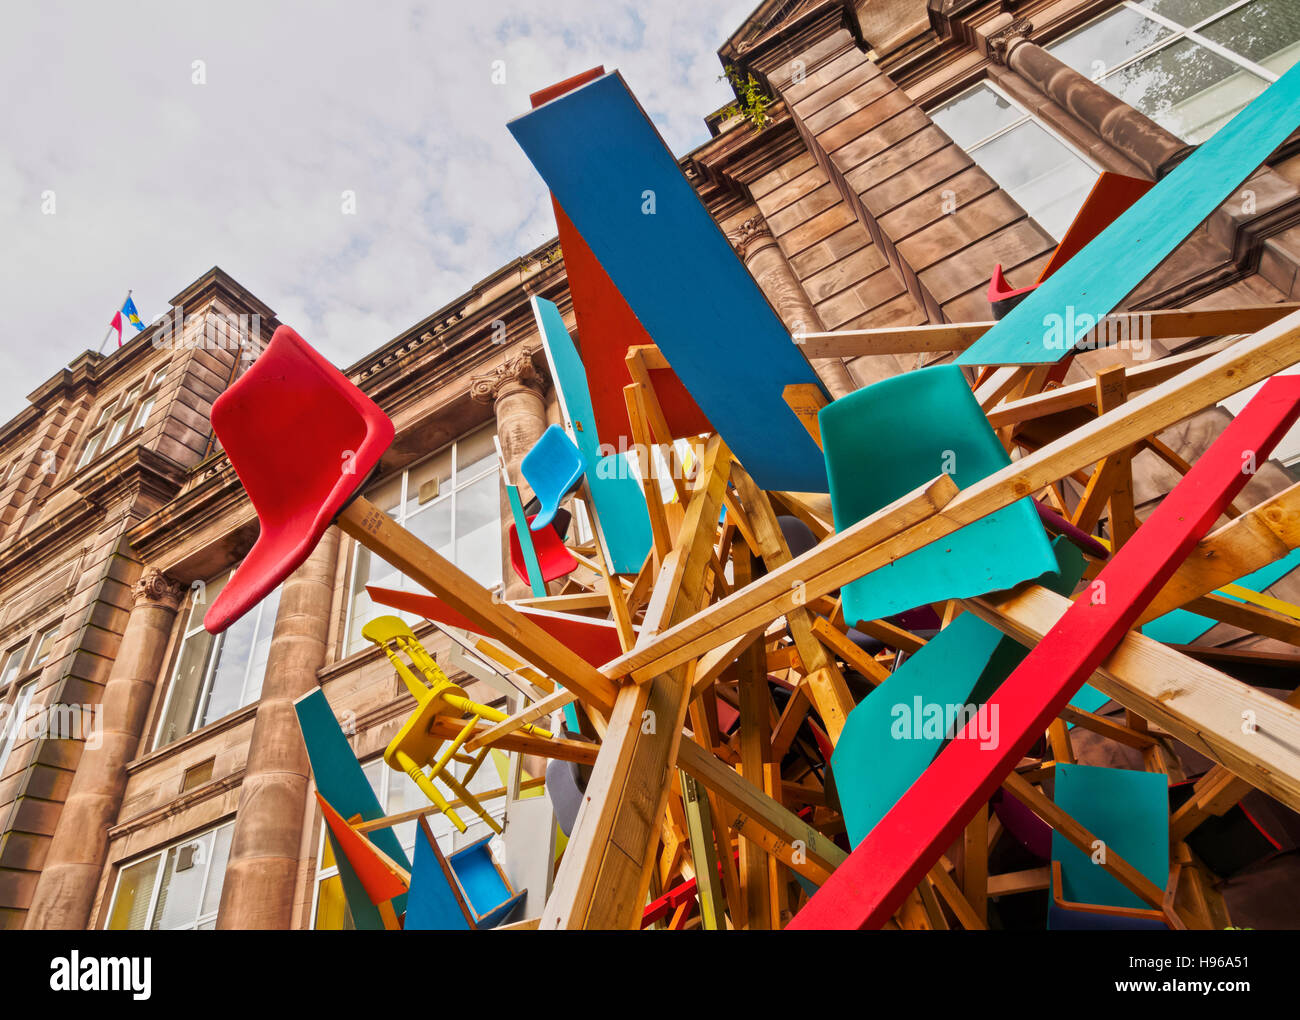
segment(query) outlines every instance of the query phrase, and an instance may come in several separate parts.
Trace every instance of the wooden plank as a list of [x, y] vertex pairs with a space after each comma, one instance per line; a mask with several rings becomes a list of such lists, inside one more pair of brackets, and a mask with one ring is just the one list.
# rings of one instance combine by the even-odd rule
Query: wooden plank
[[788, 384], [783, 391], [783, 399], [803, 425], [819, 448], [822, 446], [821, 433], [818, 416], [819, 412], [829, 402], [819, 386], [806, 384]]
[[[650, 882], [656, 844], [690, 696], [689, 671], [680, 666], [647, 684], [622, 690], [610, 715], [598, 758], [586, 791], [587, 801], [572, 834], [542, 918], [541, 928], [637, 929]], [[676, 545], [664, 563], [647, 611], [640, 639], [697, 611], [707, 592], [706, 583], [720, 507], [733, 460], [727, 447], [716, 434], [710, 439]]]
[[[1025, 456], [952, 497], [941, 488], [945, 476], [836, 535], [755, 583], [638, 647], [634, 653], [606, 664], [601, 671], [613, 678], [628, 676], [641, 683], [660, 670], [690, 659], [839, 586], [1005, 506], [1185, 418], [1300, 361], [1300, 313], [1295, 313], [1124, 404], [1121, 408]], [[933, 513], [935, 501], [943, 501], [942, 513]]]
[[689, 844], [694, 866], [701, 916], [702, 927], [707, 931], [726, 930], [726, 924], [713, 826], [709, 800], [702, 786], [691, 776], [683, 772], [680, 777], [688, 829]]
[[[1142, 610], [1249, 478], [1241, 472], [1243, 450], [1265, 456], [1300, 416], [1300, 377], [1278, 377], [1269, 381], [1147, 519], [1140, 537], [1110, 559], [1096, 580], [1105, 596], [1074, 601], [1057, 623], [1029, 653], [958, 737], [950, 742], [797, 917], [790, 927], [879, 927], [1013, 768], [1038, 736], [1117, 645]], [[977, 736], [993, 717], [999, 720], [996, 746], [982, 745]]]

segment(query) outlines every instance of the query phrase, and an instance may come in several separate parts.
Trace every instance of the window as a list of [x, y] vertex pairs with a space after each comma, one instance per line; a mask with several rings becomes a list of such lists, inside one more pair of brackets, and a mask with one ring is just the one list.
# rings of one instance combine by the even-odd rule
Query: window
[[259, 699], [281, 590], [277, 588], [257, 606], [220, 635], [211, 635], [203, 627], [203, 616], [230, 577], [229, 571], [195, 590], [186, 620], [176, 667], [169, 689], [155, 748], [164, 746]]
[[212, 930], [215, 925], [234, 825], [232, 821], [169, 847], [120, 870], [106, 927], [111, 930]]
[[1300, 4], [1292, 0], [1129, 0], [1047, 48], [1061, 61], [1092, 78], [1121, 99], [1189, 143], [1204, 141], [1300, 58]]
[[[368, 499], [438, 552], [490, 589], [502, 582], [499, 478], [491, 428], [485, 428], [456, 442], [417, 465], [388, 480], [366, 494]], [[352, 654], [367, 646], [360, 629], [374, 616], [391, 610], [374, 606], [364, 589], [367, 584], [411, 590], [419, 586], [361, 546], [355, 547], [345, 655]]]
[[38, 635], [32, 645], [32, 655], [28, 667], [29, 669], [43, 666], [50, 659], [61, 624], [54, 624]]
[[32, 679], [18, 688], [16, 697], [11, 705], [6, 706], [4, 701], [0, 700], [0, 738], [3, 742], [0, 746], [0, 778], [5, 775], [11, 753], [18, 744], [24, 727], [36, 685], [36, 680]]
[[99, 454], [112, 448], [128, 435], [133, 434], [144, 427], [156, 401], [157, 391], [167, 374], [167, 366], [155, 370], [149, 378], [147, 387], [142, 380], [131, 386], [121, 398], [112, 401], [99, 411], [90, 435], [77, 462], [77, 470], [81, 469]]
[[932, 120], [960, 146], [1054, 238], [1062, 237], [1099, 174], [1095, 166], [1036, 120], [992, 83], [984, 81], [930, 112]]
[[[438, 812], [408, 776], [391, 768], [380, 758], [366, 763], [363, 770], [386, 814], [390, 815], [425, 807], [431, 811], [426, 817], [441, 850], [449, 854], [490, 834], [492, 830], [468, 809], [457, 807], [457, 813], [467, 825], [466, 833], [460, 833], [442, 813]], [[323, 930], [353, 929], [353, 925], [331, 846], [322, 824], [318, 863], [313, 927]], [[505, 786], [505, 755], [499, 751], [490, 753], [469, 783], [470, 792], [480, 795]], [[412, 860], [418, 829], [418, 821], [413, 820], [392, 827], [408, 859]], [[501, 825], [505, 814], [506, 798], [498, 797], [483, 801], [484, 808]], [[467, 765], [453, 761], [449, 766], [458, 779], [463, 777], [468, 769]], [[504, 862], [502, 845], [499, 839], [493, 843], [493, 852]]]
[[28, 672], [43, 666], [50, 660], [61, 625], [61, 621], [51, 625], [24, 640], [7, 652], [0, 667], [0, 697], [15, 679]]

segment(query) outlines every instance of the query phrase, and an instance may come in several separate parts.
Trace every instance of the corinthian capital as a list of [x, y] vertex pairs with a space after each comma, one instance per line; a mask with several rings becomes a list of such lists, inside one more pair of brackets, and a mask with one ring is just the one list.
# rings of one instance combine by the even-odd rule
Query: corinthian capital
[[1015, 41], [1021, 39], [1028, 39], [1034, 29], [1031, 22], [1022, 18], [1017, 18], [999, 30], [989, 35], [987, 41], [989, 59], [998, 64], [1005, 66], [1010, 49]]
[[533, 359], [538, 347], [523, 347], [505, 362], [489, 372], [471, 377], [470, 382], [470, 395], [476, 401], [491, 404], [503, 393], [514, 387], [532, 388], [540, 393], [545, 391], [548, 384], [545, 372], [535, 364]]
[[734, 230], [727, 234], [727, 238], [743, 261], [753, 252], [766, 243], [775, 243], [775, 239], [765, 218], [759, 213], [743, 222]]
[[138, 580], [132, 587], [135, 605], [145, 602], [159, 604], [174, 611], [178, 609], [187, 589], [185, 585], [153, 567], [146, 567]]

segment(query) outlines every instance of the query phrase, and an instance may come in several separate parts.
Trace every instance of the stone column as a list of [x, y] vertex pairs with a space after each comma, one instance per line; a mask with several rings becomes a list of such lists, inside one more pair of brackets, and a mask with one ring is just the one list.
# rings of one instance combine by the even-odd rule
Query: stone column
[[334, 571], [340, 532], [330, 527], [309, 558], [283, 585], [241, 791], [217, 921], [218, 929], [288, 929], [291, 923], [310, 767], [292, 702], [316, 686], [318, 672], [325, 663]]
[[[525, 345], [494, 370], [470, 379], [470, 392], [473, 399], [494, 406], [496, 428], [510, 480], [519, 487], [524, 504], [531, 498], [531, 492], [523, 478], [520, 468], [521, 461], [548, 427], [545, 394], [548, 384], [545, 372], [535, 364], [534, 357], [540, 348]], [[513, 519], [504, 489], [501, 494], [502, 554], [505, 599], [526, 598], [532, 595], [529, 585], [519, 579], [509, 566], [508, 531]]]
[[993, 62], [1003, 64], [1094, 131], [1100, 137], [1158, 181], [1194, 148], [1099, 85], [1071, 68], [1028, 38], [1033, 26], [1029, 21], [1004, 14], [977, 31], [978, 42]]
[[[785, 257], [765, 218], [758, 213], [742, 223], [728, 238], [762, 291], [776, 310], [786, 328], [793, 334], [819, 332], [824, 331], [825, 327]], [[813, 367], [834, 398], [841, 397], [855, 388], [844, 363], [838, 358], [812, 359]]]
[[49, 848], [26, 921], [26, 927], [48, 929], [86, 929], [105, 859], [108, 828], [117, 821], [127, 780], [126, 765], [136, 757], [178, 608], [186, 590], [183, 585], [153, 568], [146, 568], [132, 589], [135, 600], [102, 696], [100, 719], [103, 737], [98, 747], [87, 747], [79, 762]]

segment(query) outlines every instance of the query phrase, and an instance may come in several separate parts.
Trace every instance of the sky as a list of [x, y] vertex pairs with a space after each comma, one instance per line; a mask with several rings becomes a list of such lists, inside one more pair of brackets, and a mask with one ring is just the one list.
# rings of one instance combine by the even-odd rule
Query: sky
[[167, 309], [167, 301], [213, 265], [219, 265], [334, 361], [346, 366], [413, 325], [513, 258], [555, 235], [553, 216], [542, 182], [504, 125], [529, 108], [528, 93], [596, 65], [620, 70], [673, 151], [680, 156], [709, 137], [702, 117], [731, 100], [715, 51], [756, 5], [758, 0], [464, 0], [289, 3], [285, 0], [108, 4], [8, 1], [0, 47], [0, 309], [0, 422], [20, 412], [29, 393], [86, 349], [97, 349], [128, 288], [146, 323]]

